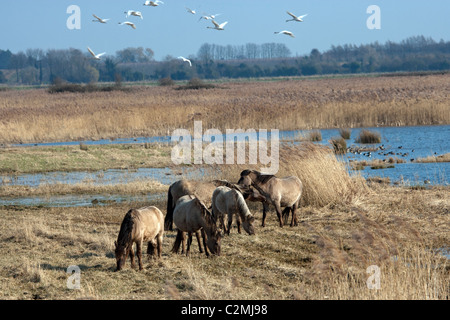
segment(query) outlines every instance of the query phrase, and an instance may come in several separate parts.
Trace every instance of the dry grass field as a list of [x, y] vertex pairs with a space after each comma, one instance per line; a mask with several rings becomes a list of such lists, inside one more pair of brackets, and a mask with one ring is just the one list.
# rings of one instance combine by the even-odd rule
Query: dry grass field
[[317, 79], [263, 82], [232, 82], [219, 84], [213, 89], [191, 90], [175, 90], [169, 87], [138, 87], [126, 91], [49, 94], [46, 89], [17, 91], [9, 90], [0, 92], [0, 143], [29, 143], [49, 141], [77, 141], [83, 139], [92, 139], [163, 135], [170, 135], [173, 130], [179, 128], [193, 129], [193, 120], [203, 120], [203, 129], [214, 128], [221, 130], [228, 128], [259, 128], [287, 130], [294, 129], [352, 128], [356, 127], [446, 124], [450, 122], [449, 94], [450, 90], [450, 74], [441, 75], [359, 78]]
[[[170, 250], [175, 238], [175, 232], [167, 232], [164, 239], [163, 254], [161, 261], [144, 259], [146, 268], [141, 272], [130, 269], [128, 261], [125, 270], [115, 272], [114, 244], [123, 218], [129, 207], [121, 205], [86, 208], [39, 208], [1, 207], [0, 272], [0, 292], [3, 299], [240, 299], [449, 299], [449, 261], [431, 249], [449, 245], [448, 216], [449, 208], [448, 189], [438, 188], [422, 191], [398, 188], [375, 188], [347, 204], [322, 207], [308, 206], [302, 208], [297, 227], [279, 227], [274, 212], [269, 213], [265, 228], [260, 227], [261, 207], [252, 205], [251, 210], [257, 218], [256, 235], [238, 234], [236, 229], [222, 240], [222, 256], [209, 258], [198, 252], [195, 240], [190, 257], [172, 254]], [[77, 265], [81, 270], [81, 288], [75, 291], [67, 288], [67, 267]], [[366, 271], [371, 264], [380, 267], [380, 290], [368, 289], [366, 282], [370, 275]], [[166, 203], [152, 203], [161, 209]], [[137, 207], [144, 204], [130, 204]]]

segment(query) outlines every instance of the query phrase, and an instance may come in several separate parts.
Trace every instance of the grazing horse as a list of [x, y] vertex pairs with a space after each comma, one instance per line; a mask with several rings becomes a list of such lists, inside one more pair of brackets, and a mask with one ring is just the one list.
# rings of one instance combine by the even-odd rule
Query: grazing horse
[[216, 187], [213, 183], [201, 182], [190, 181], [182, 179], [182, 180], [177, 181], [170, 186], [168, 192], [167, 211], [165, 219], [165, 230], [173, 231], [173, 213], [177, 202], [182, 196], [196, 194], [203, 203], [209, 206], [211, 199], [212, 194]]
[[[241, 219], [243, 222], [243, 227], [246, 232], [251, 235], [255, 234], [253, 223], [255, 219], [250, 212], [244, 199], [242, 193], [233, 188], [230, 188], [226, 186], [220, 186], [215, 189], [212, 198], [212, 212], [214, 216], [218, 216], [225, 231], [229, 236], [234, 213], [236, 215], [237, 221], [238, 233], [241, 233], [240, 226]], [[228, 226], [226, 229], [224, 222], [224, 215], [228, 214]]]
[[120, 229], [117, 241], [115, 241], [115, 254], [117, 265], [117, 271], [122, 269], [129, 254], [131, 261], [131, 267], [135, 268], [133, 245], [136, 242], [136, 253], [138, 257], [139, 266], [139, 270], [143, 270], [142, 259], [142, 246], [144, 241], [148, 242], [147, 254], [154, 256], [156, 248], [158, 257], [161, 258], [163, 237], [164, 235], [164, 217], [161, 211], [155, 207], [146, 207], [139, 209], [132, 209], [128, 211], [123, 220]]
[[[292, 214], [291, 226], [297, 225], [296, 211], [299, 206], [302, 193], [303, 185], [301, 181], [298, 177], [292, 176], [284, 178], [278, 178], [273, 175], [265, 175], [255, 170], [244, 170], [241, 174], [240, 179], [237, 184], [241, 187], [244, 188], [254, 187], [265, 200], [263, 203], [263, 211], [262, 226], [265, 227], [265, 220], [269, 205], [274, 204], [280, 225], [280, 227], [283, 227], [282, 215], [288, 215], [291, 210]], [[286, 208], [283, 212], [281, 210], [282, 206]]]
[[178, 229], [178, 233], [172, 249], [172, 253], [177, 253], [182, 242], [184, 251], [184, 237], [183, 233], [187, 232], [189, 237], [187, 246], [186, 255], [188, 255], [190, 250], [190, 246], [192, 242], [192, 233], [197, 233], [200, 229], [203, 240], [203, 244], [205, 248], [205, 254], [209, 257], [209, 251], [213, 254], [220, 255], [221, 243], [222, 236], [217, 229], [215, 217], [213, 215], [199, 199], [192, 195], [187, 195], [182, 197], [177, 201], [173, 215], [173, 221]]

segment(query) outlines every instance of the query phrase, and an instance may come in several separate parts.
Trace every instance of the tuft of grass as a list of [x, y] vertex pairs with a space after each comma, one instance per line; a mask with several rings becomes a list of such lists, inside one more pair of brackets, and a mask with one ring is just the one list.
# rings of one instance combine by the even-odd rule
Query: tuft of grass
[[87, 145], [81, 142], [80, 143], [79, 147], [80, 145], [80, 150], [84, 151], [88, 151], [89, 149]]
[[355, 142], [365, 144], [376, 144], [381, 143], [381, 137], [379, 132], [372, 131], [368, 130], [362, 130], [359, 134], [355, 141]]

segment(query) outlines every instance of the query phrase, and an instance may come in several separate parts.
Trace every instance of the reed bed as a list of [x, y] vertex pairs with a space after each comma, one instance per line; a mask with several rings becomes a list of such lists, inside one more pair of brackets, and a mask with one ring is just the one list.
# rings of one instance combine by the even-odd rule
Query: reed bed
[[235, 82], [223, 83], [207, 90], [175, 90], [170, 87], [138, 87], [125, 91], [50, 94], [44, 89], [21, 91], [0, 91], [0, 143], [59, 141], [163, 135], [170, 135], [174, 129], [183, 128], [193, 130], [193, 120], [202, 120], [204, 129], [215, 128], [223, 131], [228, 128], [258, 128], [288, 130], [300, 129], [345, 128], [384, 126], [425, 125], [450, 124], [449, 95], [450, 74], [426, 76], [299, 80], [268, 82]]
[[415, 159], [414, 162], [421, 163], [427, 163], [446, 162], [450, 162], [450, 153], [447, 153], [442, 155], [438, 155], [428, 156], [429, 157]]

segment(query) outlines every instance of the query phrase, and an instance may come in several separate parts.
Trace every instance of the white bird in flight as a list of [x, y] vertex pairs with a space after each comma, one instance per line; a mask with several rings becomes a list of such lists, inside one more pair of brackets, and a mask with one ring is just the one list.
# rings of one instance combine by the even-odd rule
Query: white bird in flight
[[196, 11], [191, 9], [187, 7], [185, 7], [187, 11], [188, 12], [194, 15], [196, 14]]
[[136, 27], [134, 23], [127, 21], [121, 23], [119, 22], [120, 25], [127, 25], [133, 28], [134, 29], [136, 29]]
[[203, 19], [208, 20], [213, 20], [218, 16], [222, 14], [220, 14], [208, 15], [204, 13], [204, 15], [200, 17], [199, 21]]
[[98, 60], [102, 60], [99, 58], [105, 54], [107, 53], [96, 54], [98, 55], [96, 55], [88, 46], [87, 48], [90, 53], [94, 58], [94, 59]]
[[142, 20], [143, 18], [142, 13], [139, 11], [130, 10], [126, 12], [125, 12], [127, 19], [129, 16], [133, 16], [140, 17]]
[[159, 0], [153, 1], [147, 1], [149, 0], [145, 1], [144, 6], [149, 6], [156, 7], [160, 5], [158, 4], [163, 4], [165, 3]]
[[288, 14], [293, 18], [291, 19], [286, 20], [286, 22], [291, 21], [303, 22], [303, 18], [307, 16], [308, 14], [303, 15], [299, 16], [297, 16], [292, 13], [288, 11], [287, 10], [287, 14]]
[[208, 27], [210, 26], [206, 27], [210, 29], [220, 30], [224, 30], [225, 25], [229, 22], [227, 21], [219, 25], [216, 21], [212, 20], [211, 20], [214, 25], [214, 27]]
[[91, 20], [94, 22], [99, 22], [104, 24], [108, 22], [107, 21], [111, 20], [109, 19], [103, 19], [94, 14], [92, 15], [98, 20]]
[[278, 32], [273, 32], [276, 34], [284, 34], [289, 36], [295, 38], [294, 34], [292, 32], [285, 30]]
[[180, 59], [184, 61], [184, 62], [188, 62], [191, 67], [192, 67], [192, 62], [188, 59], [181, 56], [179, 56], [178, 59]]

